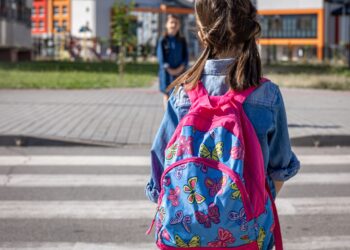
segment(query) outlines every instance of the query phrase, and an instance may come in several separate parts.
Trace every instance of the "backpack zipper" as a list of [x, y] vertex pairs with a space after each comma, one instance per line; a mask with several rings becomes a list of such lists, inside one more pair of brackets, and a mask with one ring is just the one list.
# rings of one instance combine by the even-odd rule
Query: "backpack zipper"
[[153, 219], [151, 223], [151, 224], [146, 232], [146, 235], [150, 235], [151, 232], [154, 226], [157, 214], [159, 209], [159, 205], [157, 205], [156, 211]]

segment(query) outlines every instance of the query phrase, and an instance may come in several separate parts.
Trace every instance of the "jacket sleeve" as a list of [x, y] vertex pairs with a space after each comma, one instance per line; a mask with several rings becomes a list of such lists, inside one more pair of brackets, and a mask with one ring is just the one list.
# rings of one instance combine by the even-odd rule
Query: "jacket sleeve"
[[165, 60], [163, 48], [162, 42], [163, 44], [163, 38], [161, 38], [158, 40], [157, 49], [157, 57], [159, 65], [162, 70], [164, 69], [164, 64], [166, 63]]
[[153, 202], [157, 203], [161, 186], [160, 183], [161, 176], [164, 170], [165, 150], [167, 145], [175, 131], [176, 128], [180, 121], [187, 113], [191, 104], [187, 95], [181, 87], [176, 94], [172, 94], [169, 99], [167, 109], [165, 113], [159, 129], [153, 142], [151, 150], [151, 176], [150, 180], [146, 186], [145, 191], [147, 198]]
[[283, 98], [279, 88], [277, 88], [275, 105], [274, 120], [274, 129], [269, 135], [269, 159], [267, 171], [271, 179], [278, 181], [286, 181], [296, 175], [300, 168], [300, 163], [296, 156], [292, 151], [289, 137], [287, 119]]
[[160, 179], [164, 169], [164, 154], [166, 147], [172, 136], [175, 131], [176, 127], [179, 122], [174, 105], [174, 98], [175, 97], [171, 96], [168, 103], [167, 109], [164, 116], [159, 129], [153, 142], [151, 150], [151, 177], [149, 182], [146, 186], [145, 192], [147, 197], [153, 202], [157, 202], [160, 190]]

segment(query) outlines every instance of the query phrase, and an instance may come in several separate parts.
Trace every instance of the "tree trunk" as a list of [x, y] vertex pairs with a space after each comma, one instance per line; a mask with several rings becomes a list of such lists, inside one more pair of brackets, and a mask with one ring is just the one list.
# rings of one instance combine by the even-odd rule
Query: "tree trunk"
[[125, 47], [123, 44], [121, 47], [120, 45], [119, 54], [119, 68], [118, 66], [119, 70], [119, 75], [122, 79], [124, 77], [125, 65]]

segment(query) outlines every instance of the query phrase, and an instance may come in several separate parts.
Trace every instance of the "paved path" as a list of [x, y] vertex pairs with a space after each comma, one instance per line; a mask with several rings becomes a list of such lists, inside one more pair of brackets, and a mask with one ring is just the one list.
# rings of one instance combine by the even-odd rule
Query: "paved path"
[[[0, 249], [11, 250], [155, 250], [153, 234], [146, 237], [145, 232], [150, 224], [155, 212], [155, 205], [146, 200], [143, 189], [149, 177], [149, 159], [147, 149], [89, 148], [47, 148], [41, 149], [30, 147], [28, 148], [0, 148]], [[286, 250], [333, 250], [350, 249], [350, 195], [348, 191], [350, 187], [349, 177], [350, 171], [350, 149], [339, 148], [306, 150], [299, 148], [294, 148], [303, 164], [299, 174], [286, 184], [277, 200]], [[327, 179], [331, 182], [318, 183], [317, 179]], [[125, 178], [132, 179], [132, 186]], [[125, 161], [126, 155], [131, 160]], [[319, 163], [321, 157], [324, 163]], [[139, 163], [143, 158], [143, 164]]]
[[[115, 145], [151, 144], [163, 115], [162, 102], [162, 96], [154, 89], [104, 89], [102, 90], [0, 90], [0, 136], [30, 136], [58, 140]], [[288, 116], [291, 138], [296, 142], [301, 138], [306, 138], [318, 135], [346, 138], [350, 137], [350, 92], [341, 92], [318, 90], [290, 89], [281, 89], [284, 95]]]

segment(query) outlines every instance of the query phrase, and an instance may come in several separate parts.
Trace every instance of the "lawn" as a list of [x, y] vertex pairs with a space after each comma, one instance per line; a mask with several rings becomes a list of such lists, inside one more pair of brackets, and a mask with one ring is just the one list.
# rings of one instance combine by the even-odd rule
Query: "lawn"
[[264, 75], [276, 83], [280, 86], [285, 87], [310, 88], [324, 89], [341, 90], [350, 90], [350, 69], [346, 67], [335, 67], [327, 65], [313, 65], [291, 64], [277, 64], [279, 65], [264, 66]]
[[[11, 64], [7, 63], [0, 63], [0, 88], [22, 88], [77, 89], [108, 88], [121, 88], [146, 87], [150, 86], [157, 76], [157, 64], [151, 63], [133, 63], [127, 64], [126, 71], [123, 80], [118, 74], [118, 69], [116, 63], [106, 62], [101, 63], [77, 62], [57, 62], [48, 61], [44, 62], [31, 62]], [[327, 65], [313, 65], [293, 64], [287, 63], [268, 66], [264, 66], [264, 75], [282, 87], [317, 88], [339, 90], [350, 90], [350, 69], [345, 67], [334, 67]]]
[[8, 63], [0, 63], [0, 88], [24, 89], [28, 88], [41, 89], [86, 89], [97, 88], [146, 87], [150, 86], [157, 76], [157, 65], [149, 63], [127, 64], [124, 79], [118, 75], [118, 68], [115, 63], [105, 62], [101, 63], [79, 62], [58, 62], [46, 61], [44, 62], [29, 62], [12, 64]]

